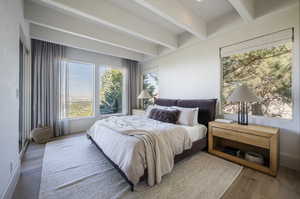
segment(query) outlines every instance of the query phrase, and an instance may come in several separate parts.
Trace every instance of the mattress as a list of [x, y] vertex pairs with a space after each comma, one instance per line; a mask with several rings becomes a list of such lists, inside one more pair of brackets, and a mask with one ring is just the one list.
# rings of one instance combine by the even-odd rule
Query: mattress
[[207, 127], [205, 125], [199, 124], [198, 125], [192, 126], [179, 125], [183, 128], [186, 129], [186, 130], [192, 141], [193, 142], [197, 141], [205, 137], [207, 133]]

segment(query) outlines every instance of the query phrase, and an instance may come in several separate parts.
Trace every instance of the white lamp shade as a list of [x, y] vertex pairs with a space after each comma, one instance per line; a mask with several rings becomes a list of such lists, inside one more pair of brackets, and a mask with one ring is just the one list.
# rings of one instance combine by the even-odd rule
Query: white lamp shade
[[235, 89], [232, 93], [227, 100], [231, 102], [255, 102], [260, 100], [256, 97], [256, 95], [246, 86], [248, 85], [243, 84]]
[[140, 99], [150, 99], [151, 97], [148, 91], [146, 90], [142, 90], [142, 91], [138, 96], [137, 98]]

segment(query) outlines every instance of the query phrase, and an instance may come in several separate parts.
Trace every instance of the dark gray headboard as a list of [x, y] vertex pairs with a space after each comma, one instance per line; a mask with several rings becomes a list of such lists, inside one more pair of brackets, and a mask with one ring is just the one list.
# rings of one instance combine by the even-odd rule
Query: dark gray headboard
[[190, 108], [199, 108], [198, 122], [201, 124], [208, 126], [208, 124], [209, 122], [214, 120], [215, 119], [216, 111], [216, 105], [217, 99], [193, 99], [189, 100], [173, 99], [169, 99], [157, 98], [159, 99], [155, 99], [155, 104], [163, 106], [176, 106]]

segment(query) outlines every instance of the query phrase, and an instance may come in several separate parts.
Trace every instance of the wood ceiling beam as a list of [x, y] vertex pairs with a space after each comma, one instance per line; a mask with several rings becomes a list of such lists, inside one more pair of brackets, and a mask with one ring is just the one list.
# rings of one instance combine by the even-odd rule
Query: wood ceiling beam
[[195, 14], [190, 10], [182, 5], [181, 3], [176, 0], [134, 0], [135, 2], [144, 7], [155, 13], [159, 16], [179, 27], [187, 31], [197, 37], [201, 39], [206, 39], [207, 37], [207, 26], [205, 21]]
[[85, 21], [79, 18], [69, 15], [64, 14], [56, 10], [45, 7], [35, 3], [27, 2], [24, 7], [25, 13], [25, 19], [32, 23], [45, 26], [54, 29], [68, 33], [88, 39], [94, 40], [100, 42], [129, 50], [140, 53], [152, 56], [157, 56], [158, 52], [158, 45], [143, 40], [137, 39], [127, 34], [118, 31], [114, 31], [104, 26], [99, 26], [98, 24]]
[[255, 19], [255, 0], [228, 0], [231, 4], [236, 10], [242, 18], [244, 21], [249, 22]]
[[30, 24], [30, 34], [31, 38], [46, 41], [63, 45], [89, 51], [117, 57], [130, 59], [132, 60], [143, 61], [145, 57], [143, 54], [138, 53], [130, 51], [120, 48], [109, 45], [80, 37], [70, 34], [45, 27], [34, 24]]
[[115, 29], [145, 40], [167, 47], [171, 49], [176, 49], [178, 46], [177, 36], [166, 30], [152, 23], [148, 22], [141, 18], [137, 17], [128, 11], [114, 5], [108, 1], [104, 0], [39, 0], [32, 0], [34, 1], [58, 9], [62, 10], [66, 12], [74, 14], [83, 18], [91, 20], [97, 22]]

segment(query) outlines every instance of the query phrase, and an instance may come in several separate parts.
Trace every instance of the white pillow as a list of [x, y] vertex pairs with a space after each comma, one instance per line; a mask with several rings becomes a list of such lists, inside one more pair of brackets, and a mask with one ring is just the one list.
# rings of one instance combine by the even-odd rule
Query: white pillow
[[198, 124], [198, 116], [199, 108], [187, 108], [175, 106], [171, 107], [174, 108], [180, 111], [179, 117], [178, 120], [178, 124], [192, 126], [194, 126]]
[[175, 108], [166, 106], [162, 106], [154, 104], [155, 105], [149, 105], [147, 109], [146, 110], [146, 116], [148, 117], [149, 116], [152, 109], [154, 108], [168, 110], [175, 110]]

